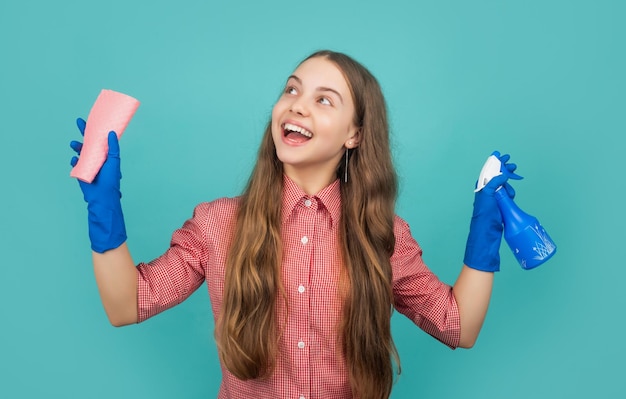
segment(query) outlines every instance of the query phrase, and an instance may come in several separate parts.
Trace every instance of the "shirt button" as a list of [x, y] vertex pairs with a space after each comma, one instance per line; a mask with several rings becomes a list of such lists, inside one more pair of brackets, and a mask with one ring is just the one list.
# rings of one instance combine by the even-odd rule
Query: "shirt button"
[[298, 288], [298, 292], [300, 293], [304, 293], [305, 291], [305, 287], [302, 285], [301, 284]]
[[305, 343], [303, 341], [299, 341], [301, 342], [297, 342], [299, 343], [297, 344], [299, 349], [304, 349], [305, 347]]
[[304, 203], [306, 207], [310, 207], [312, 205], [312, 201], [310, 199], [306, 199]]
[[305, 397], [301, 395], [299, 398], [300, 399], [307, 399]]
[[307, 236], [303, 236], [301, 239], [301, 243], [306, 245], [307, 244], [309, 240]]

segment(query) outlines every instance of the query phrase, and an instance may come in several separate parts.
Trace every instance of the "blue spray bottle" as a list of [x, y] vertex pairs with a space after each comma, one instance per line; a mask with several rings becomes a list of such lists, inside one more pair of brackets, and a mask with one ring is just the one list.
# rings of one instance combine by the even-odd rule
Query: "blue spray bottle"
[[[496, 200], [503, 219], [504, 229], [504, 238], [523, 269], [529, 270], [541, 265], [553, 256], [556, 251], [556, 245], [535, 217], [526, 213], [519, 208], [502, 187], [499, 187], [495, 193]], [[494, 152], [486, 161], [481, 171], [476, 190], [480, 190], [494, 177], [504, 173], [509, 173], [502, 165], [498, 157], [499, 153]]]

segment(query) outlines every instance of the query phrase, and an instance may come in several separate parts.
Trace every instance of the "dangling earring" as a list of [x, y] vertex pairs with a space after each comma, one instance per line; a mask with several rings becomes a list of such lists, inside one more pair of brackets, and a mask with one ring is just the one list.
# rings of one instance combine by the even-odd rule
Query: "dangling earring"
[[348, 181], [348, 163], [349, 153], [349, 149], [350, 148], [346, 147], [345, 160], [345, 169], [344, 182], [347, 183]]

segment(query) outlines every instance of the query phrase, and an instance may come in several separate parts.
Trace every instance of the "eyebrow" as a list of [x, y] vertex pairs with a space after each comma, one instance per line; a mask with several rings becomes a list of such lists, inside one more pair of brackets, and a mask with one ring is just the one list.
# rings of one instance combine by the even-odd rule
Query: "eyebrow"
[[[316, 87], [316, 91], [328, 91], [336, 94], [339, 98], [342, 104], [343, 104], [343, 99], [341, 95], [337, 90], [327, 87], [320, 86], [322, 87]], [[302, 81], [299, 77], [295, 75], [291, 75], [287, 80], [293, 79], [297, 81], [298, 83], [302, 85]]]

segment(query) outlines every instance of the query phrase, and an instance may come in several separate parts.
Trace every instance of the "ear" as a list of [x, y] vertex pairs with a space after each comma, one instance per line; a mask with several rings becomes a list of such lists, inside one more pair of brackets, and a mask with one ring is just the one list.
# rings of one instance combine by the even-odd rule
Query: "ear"
[[360, 143], [361, 133], [361, 129], [360, 127], [355, 129], [348, 139], [347, 139], [345, 143], [345, 147], [351, 149], [358, 147], [359, 143]]

